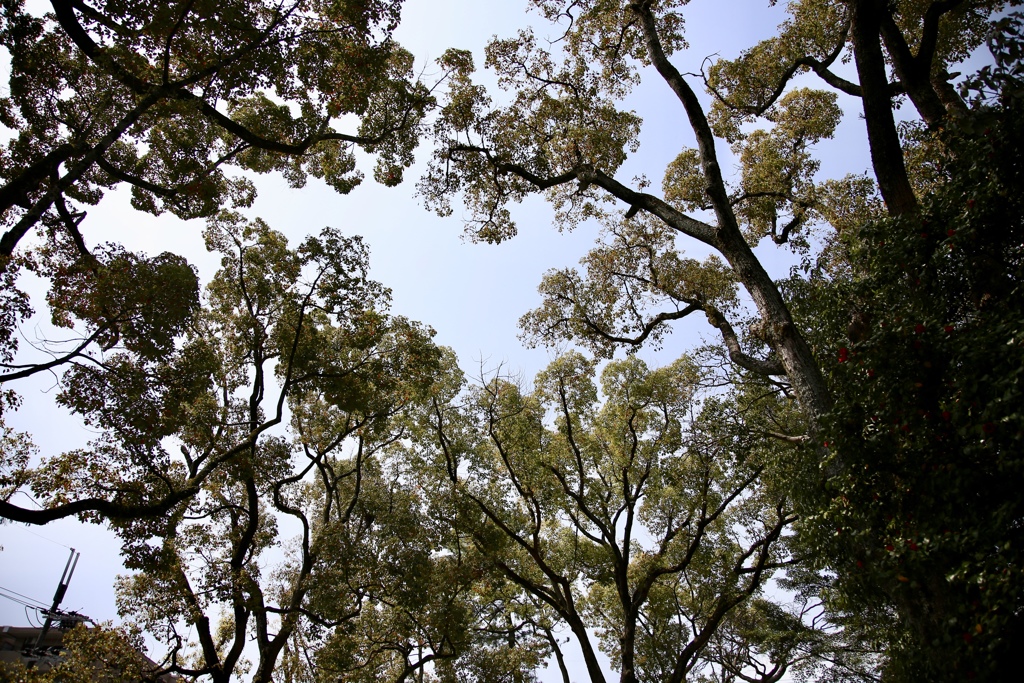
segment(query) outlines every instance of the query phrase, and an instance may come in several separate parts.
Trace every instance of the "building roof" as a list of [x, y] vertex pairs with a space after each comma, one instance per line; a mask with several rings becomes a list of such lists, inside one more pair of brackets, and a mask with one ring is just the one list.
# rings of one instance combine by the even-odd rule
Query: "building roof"
[[[42, 643], [36, 646], [43, 628], [28, 626], [0, 626], [0, 680], [4, 679], [3, 673], [20, 664], [37, 668], [41, 671], [47, 671], [63, 659], [62, 643], [65, 630], [59, 625], [49, 629]], [[163, 674], [156, 679], [162, 683], [177, 683], [179, 678], [169, 674]], [[153, 670], [157, 669], [158, 665], [139, 651], [138, 656]], [[96, 679], [97, 683], [110, 683], [108, 679], [104, 679], [98, 669]]]

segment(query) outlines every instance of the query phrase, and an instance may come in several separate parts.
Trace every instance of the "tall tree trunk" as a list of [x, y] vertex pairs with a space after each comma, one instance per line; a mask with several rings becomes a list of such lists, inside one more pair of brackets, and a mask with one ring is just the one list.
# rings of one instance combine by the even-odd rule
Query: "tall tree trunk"
[[[676, 94], [684, 108], [697, 139], [703, 170], [708, 183], [707, 191], [717, 217], [717, 229], [708, 244], [716, 248], [725, 258], [751, 296], [767, 327], [769, 343], [778, 355], [801, 406], [807, 414], [811, 430], [816, 432], [820, 425], [820, 418], [831, 409], [832, 399], [825, 380], [809, 346], [793, 322], [789, 309], [778, 288], [744, 238], [730, 201], [715, 149], [714, 136], [703, 109], [691, 87], [666, 57], [658, 36], [655, 19], [647, 2], [631, 6], [640, 20], [651, 59], [659, 73]], [[896, 137], [896, 147], [902, 169], [902, 154]], [[876, 30], [875, 35], [880, 57], [881, 51]]]
[[884, 3], [877, 0], [855, 0], [851, 5], [851, 30], [855, 61], [862, 91], [862, 100], [873, 168], [883, 199], [890, 214], [895, 216], [916, 213], [919, 207], [908, 177], [893, 112], [880, 34], [882, 13], [888, 11]]

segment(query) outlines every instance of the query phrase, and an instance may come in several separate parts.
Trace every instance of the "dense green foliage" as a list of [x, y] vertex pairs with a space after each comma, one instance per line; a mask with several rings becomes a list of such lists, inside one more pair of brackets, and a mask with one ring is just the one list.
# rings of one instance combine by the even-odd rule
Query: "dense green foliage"
[[468, 389], [461, 406], [436, 400], [414, 460], [419, 477], [431, 487], [435, 514], [453, 526], [460, 557], [474, 557], [495, 576], [490, 582], [520, 594], [521, 606], [507, 612], [518, 629], [540, 631], [562, 664], [564, 644], [555, 634], [567, 630], [582, 649], [585, 675], [594, 683], [607, 680], [596, 650], [604, 651], [621, 681], [737, 680], [742, 674], [767, 682], [788, 673], [821, 675], [821, 680], [865, 680], [871, 670], [871, 654], [851, 648], [838, 628], [805, 624], [801, 617], [819, 612], [810, 600], [782, 606], [766, 588], [774, 574], [797, 561], [790, 552], [791, 526], [796, 521], [780, 462], [788, 450], [752, 429], [752, 412], [764, 413], [765, 405], [748, 396], [710, 391], [717, 373], [689, 356], [654, 371], [634, 357], [608, 363], [595, 384], [595, 363], [576, 353], [567, 353], [538, 375], [531, 392], [500, 376]]
[[[772, 391], [797, 398], [802, 416], [766, 431], [793, 446], [790, 465], [808, 571], [792, 578], [797, 591], [824, 590], [831, 606], [853, 617], [849, 623], [885, 650], [884, 675], [895, 680], [996, 675], [1017, 638], [1020, 592], [1015, 572], [1021, 497], [1015, 491], [1019, 464], [1020, 274], [1016, 105], [1020, 32], [1013, 21], [989, 22], [1001, 2], [792, 2], [778, 35], [708, 69], [704, 83], [715, 97], [708, 112], [670, 58], [682, 45], [682, 2], [536, 2], [546, 16], [565, 27], [564, 41], [546, 46], [530, 37], [492, 43], [489, 61], [516, 97], [498, 106], [466, 74], [454, 83], [433, 171], [421, 186], [442, 211], [453, 188], [466, 193], [477, 237], [495, 242], [515, 234], [506, 205], [532, 192], [545, 192], [565, 227], [596, 216], [606, 225], [598, 246], [575, 268], [550, 272], [540, 287], [545, 304], [522, 319], [529, 339], [555, 345], [571, 339], [603, 355], [663, 340], [670, 324], [701, 312], [720, 334], [730, 360]], [[643, 178], [630, 188], [614, 176], [636, 140], [631, 112], [617, 111], [616, 98], [636, 84], [643, 65], [651, 65], [677, 97], [698, 142], [668, 165], [661, 196], [649, 192]], [[812, 145], [832, 135], [839, 119], [835, 90], [861, 98], [873, 174], [822, 181]], [[979, 78], [988, 100], [958, 94], [949, 71], [991, 32], [998, 63]], [[786, 281], [772, 283], [751, 248], [765, 238], [797, 250], [807, 265]], [[703, 262], [683, 257], [684, 235], [718, 252]], [[715, 137], [729, 141], [740, 171], [733, 177], [723, 168]], [[791, 79], [813, 71], [832, 91], [794, 89]], [[897, 126], [894, 114], [896, 97], [905, 97], [920, 119]], [[841, 59], [854, 63], [858, 83], [832, 72]], [[757, 309], [754, 321], [736, 299], [741, 286]]]
[[[376, 178], [389, 186], [398, 183], [418, 141], [422, 115], [432, 102], [425, 88], [411, 77], [411, 57], [390, 39], [399, 17], [400, 2], [239, 2], [101, 3], [55, 0], [44, 17], [19, 0], [0, 3], [0, 43], [10, 58], [7, 86], [0, 101], [0, 123], [7, 139], [0, 154], [0, 266], [4, 285], [0, 303], [0, 362], [4, 362], [2, 410], [18, 407], [17, 380], [78, 365], [67, 378], [76, 385], [59, 399], [66, 407], [87, 413], [101, 409], [83, 402], [107, 402], [104, 419], [131, 422], [139, 440], [151, 448], [188, 418], [179, 411], [203, 362], [202, 353], [173, 348], [199, 303], [196, 274], [181, 256], [132, 254], [119, 245], [94, 246], [83, 228], [86, 206], [96, 204], [107, 190], [123, 183], [131, 186], [133, 207], [157, 215], [167, 210], [183, 218], [211, 217], [223, 209], [250, 207], [256, 193], [253, 181], [237, 171], [280, 172], [297, 188], [311, 175], [346, 193], [361, 181], [353, 150], [358, 147], [377, 156]], [[61, 482], [81, 476], [82, 461], [31, 485], [48, 496], [51, 507], [42, 511], [10, 504], [10, 494], [31, 480], [26, 469], [31, 440], [5, 426], [0, 482], [2, 516], [37, 523], [85, 512], [98, 512], [100, 518], [166, 510], [186, 494], [167, 496], [166, 486], [142, 473], [151, 454], [115, 455], [99, 470], [118, 470], [118, 477], [141, 478], [130, 496], [123, 487], [99, 485], [85, 498], [66, 495]], [[66, 343], [49, 343], [44, 362], [18, 355], [17, 327], [41, 306], [19, 289], [19, 273], [41, 277], [50, 287], [45, 304], [54, 325], [74, 331]], [[120, 373], [121, 385], [107, 398], [94, 378], [102, 372], [91, 365], [113, 349], [107, 374]], [[350, 133], [337, 130], [342, 117], [357, 128]]]
[[[377, 180], [397, 184], [417, 141], [419, 118], [430, 101], [424, 88], [411, 80], [411, 58], [389, 39], [399, 19], [400, 2], [298, 1], [282, 3], [241, 0], [229, 2], [99, 3], [53, 0], [51, 13], [42, 18], [27, 11], [22, 0], [7, 0], [2, 6], [0, 41], [12, 56], [9, 88], [0, 107], [0, 124], [16, 134], [4, 149], [0, 211], [6, 230], [0, 241], [0, 253], [9, 257], [22, 237], [40, 221], [76, 211], [64, 202], [95, 204], [107, 187], [128, 182], [137, 209], [157, 214], [169, 210], [183, 217], [210, 216], [223, 205], [250, 206], [255, 189], [250, 179], [224, 171], [233, 166], [264, 173], [279, 170], [298, 188], [311, 174], [345, 193], [361, 181], [352, 150], [357, 145], [378, 154]], [[356, 116], [359, 129], [348, 134], [335, 129], [339, 117]]]
[[153, 674], [152, 663], [143, 658], [141, 651], [142, 644], [140, 634], [103, 624], [92, 627], [79, 625], [63, 633], [61, 642], [62, 656], [58, 662], [54, 657], [44, 666], [35, 665], [31, 668], [7, 663], [0, 665], [0, 673], [8, 683], [92, 683], [98, 679], [114, 683], [136, 683]]
[[[972, 675], [984, 680], [1009, 679], [1017, 669], [1016, 646], [1024, 636], [1021, 520], [1024, 507], [1018, 484], [1022, 469], [1024, 330], [1021, 283], [1024, 276], [1024, 211], [1019, 190], [1024, 182], [1020, 160], [1024, 138], [1017, 33], [1012, 44], [997, 45], [998, 65], [973, 86], [989, 88], [989, 98], [978, 100], [970, 115], [931, 139], [935, 149], [932, 192], [923, 202], [922, 216], [868, 223], [837, 238], [846, 257], [842, 272], [826, 269], [799, 287], [805, 294], [806, 313], [821, 321], [822, 342], [834, 356], [827, 369], [837, 390], [837, 406], [826, 434], [832, 459], [845, 467], [812, 506], [823, 506], [809, 539], [837, 573], [838, 601], [849, 609], [866, 610], [865, 627], [892, 644], [894, 664], [902, 677], [922, 679]], [[864, 329], [847, 341], [850, 300]], [[903, 623], [884, 618], [895, 609]]]
[[[119, 610], [167, 647], [162, 669], [189, 678], [222, 681], [532, 681], [548, 659], [566, 680], [775, 682], [786, 676], [822, 681], [1007, 679], [1022, 638], [1022, 20], [994, 19], [1011, 1], [794, 0], [777, 35], [702, 73], [708, 108], [672, 60], [684, 47], [685, 0], [533, 0], [562, 40], [543, 41], [535, 30], [493, 39], [484, 59], [503, 94], [494, 98], [474, 80], [472, 54], [450, 49], [438, 62], [450, 80], [433, 126], [434, 157], [419, 187], [426, 203], [444, 216], [464, 201], [471, 235], [499, 243], [517, 232], [510, 204], [540, 192], [552, 203], [560, 228], [599, 223], [604, 229], [579, 269], [549, 271], [540, 286], [542, 305], [521, 319], [527, 340], [560, 348], [531, 387], [498, 374], [469, 384], [429, 328], [388, 313], [389, 290], [368, 278], [368, 251], [360, 239], [328, 228], [294, 246], [246, 209], [254, 197], [249, 173], [281, 172], [295, 187], [312, 175], [347, 193], [359, 182], [354, 146], [378, 155], [377, 180], [396, 185], [435, 101], [392, 40], [400, 2], [53, 2], [44, 18], [3, 2], [0, 41], [12, 53], [10, 91], [0, 100], [0, 121], [12, 134], [0, 160], [0, 408], [17, 410], [16, 381], [45, 371], [59, 376], [58, 404], [98, 432], [82, 447], [36, 459], [29, 436], [5, 427], [0, 437], [0, 517], [36, 524], [71, 516], [108, 525], [120, 536], [127, 568], [119, 587]], [[89, 247], [81, 207], [128, 182], [137, 210], [207, 218], [206, 244], [223, 266], [203, 289], [192, 266], [178, 254], [138, 255], [116, 244]], [[664, 170], [660, 193], [615, 177], [637, 145], [641, 118], [622, 106], [641, 77], [657, 76], [676, 98], [695, 139]], [[836, 134], [839, 91], [861, 99], [872, 166], [869, 173], [822, 179], [814, 145]], [[31, 272], [45, 282], [51, 323], [76, 335], [50, 361], [22, 363], [17, 328], [40, 302], [19, 290], [18, 273]], [[653, 370], [630, 353], [660, 343], [678, 320], [703, 317], [720, 341]], [[996, 61], [957, 91], [950, 70], [988, 36]], [[795, 252], [804, 265], [774, 281], [763, 263], [762, 242]], [[793, 78], [813, 72], [827, 88], [793, 87]], [[12, 496], [32, 491], [42, 509], [19, 507]], [[898, 126], [893, 111], [901, 101], [918, 117]], [[714, 255], [686, 256], [686, 240], [695, 240]], [[847, 60], [857, 83], [831, 71]], [[358, 132], [340, 133], [335, 125], [357, 119]]]

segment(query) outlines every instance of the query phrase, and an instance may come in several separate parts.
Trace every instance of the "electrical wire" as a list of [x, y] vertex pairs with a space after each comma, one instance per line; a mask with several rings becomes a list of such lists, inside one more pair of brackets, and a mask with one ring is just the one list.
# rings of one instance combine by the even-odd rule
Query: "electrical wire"
[[17, 604], [22, 605], [26, 607], [30, 607], [34, 609], [43, 609], [39, 605], [31, 603], [21, 599], [14, 596], [8, 595], [6, 593], [0, 592], [0, 596], [8, 599]]
[[42, 622], [39, 618], [39, 609], [34, 607], [32, 612], [29, 611], [29, 607], [24, 608], [25, 612], [26, 620], [30, 625], [34, 622], [37, 627], [42, 627]]
[[29, 601], [37, 605], [43, 606], [45, 604], [43, 602], [31, 597], [8, 588], [0, 586], [0, 591], [4, 591], [12, 594]]
[[73, 548], [67, 545], [52, 539], [48, 537], [38, 533], [28, 528], [17, 526], [12, 528], [15, 528], [25, 532], [37, 537], [41, 539], [62, 547], [72, 550]]
[[43, 604], [30, 597], [7, 588], [0, 587], [0, 597], [6, 598], [17, 604], [22, 605], [25, 613], [26, 621], [31, 625], [34, 623], [37, 627], [43, 626], [39, 614], [47, 609]]

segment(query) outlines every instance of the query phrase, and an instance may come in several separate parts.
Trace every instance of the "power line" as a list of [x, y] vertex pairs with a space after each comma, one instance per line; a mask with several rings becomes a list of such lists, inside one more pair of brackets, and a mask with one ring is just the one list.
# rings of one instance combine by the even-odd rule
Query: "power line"
[[36, 609], [45, 609], [45, 606], [35, 603], [28, 601], [12, 595], [8, 595], [7, 593], [0, 591], [0, 597], [6, 598], [17, 604]]
[[43, 509], [43, 506], [30, 495], [30, 494], [23, 490], [18, 490], [14, 494], [20, 493], [23, 495], [39, 509]]
[[4, 591], [8, 592], [37, 604], [43, 605], [43, 602], [35, 599], [31, 597], [8, 588], [0, 586], [0, 591]]
[[47, 537], [32, 530], [28, 528], [19, 526], [11, 527], [16, 528], [35, 536], [41, 539], [70, 550], [71, 547]]
[[39, 612], [38, 608], [33, 609], [30, 613], [29, 607], [25, 606], [24, 609], [27, 622], [31, 625], [34, 621], [37, 626], [41, 626], [41, 622], [38, 617]]

